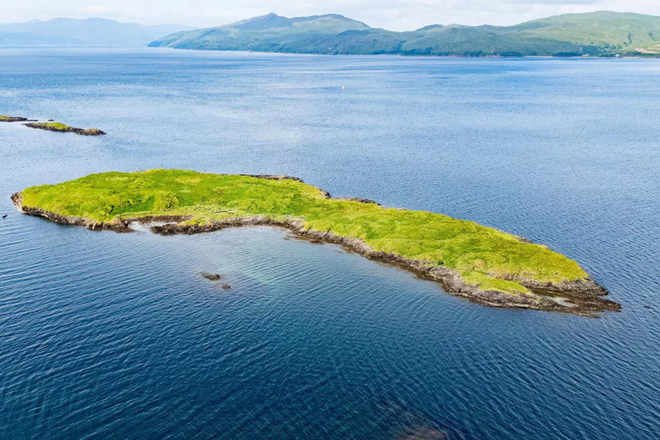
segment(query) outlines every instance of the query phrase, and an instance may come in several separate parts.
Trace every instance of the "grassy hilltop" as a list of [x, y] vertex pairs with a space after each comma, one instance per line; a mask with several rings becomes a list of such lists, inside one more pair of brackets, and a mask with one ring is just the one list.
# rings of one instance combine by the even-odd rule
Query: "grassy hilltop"
[[339, 15], [330, 15], [296, 18], [292, 19], [271, 14], [215, 28], [176, 33], [153, 42], [149, 46], [210, 50], [241, 50], [271, 52], [328, 54], [383, 54], [481, 56], [527, 56], [540, 55], [579, 56], [583, 55], [604, 56], [627, 55], [660, 56], [660, 17], [630, 13], [597, 12], [556, 16], [507, 27], [491, 26], [431, 25], [411, 32], [397, 32], [371, 28], [365, 24]]
[[248, 176], [208, 174], [182, 170], [152, 170], [132, 173], [111, 172], [92, 175], [60, 184], [31, 187], [22, 192], [23, 207], [34, 207], [63, 216], [77, 217], [96, 222], [117, 222], [121, 219], [169, 215], [188, 216], [190, 224], [208, 224], [224, 220], [258, 215], [280, 220], [300, 219], [306, 227], [318, 231], [330, 231], [339, 236], [361, 239], [373, 249], [457, 270], [466, 283], [482, 288], [510, 293], [529, 292], [519, 280], [558, 283], [589, 278], [576, 262], [543, 246], [526, 242], [518, 237], [468, 221], [451, 218], [440, 214], [383, 207], [374, 203], [329, 198], [327, 194], [315, 187], [295, 180], [270, 180]]

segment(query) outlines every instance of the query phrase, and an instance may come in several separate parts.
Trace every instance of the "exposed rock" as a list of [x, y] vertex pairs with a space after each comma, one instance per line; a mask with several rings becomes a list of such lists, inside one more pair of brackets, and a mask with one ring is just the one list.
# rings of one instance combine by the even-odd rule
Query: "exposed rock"
[[379, 206], [382, 206], [376, 202], [372, 200], [356, 197], [334, 197], [332, 198], [336, 200], [353, 201], [368, 204], [375, 204]]
[[64, 216], [35, 207], [23, 206], [22, 201], [22, 193], [16, 193], [11, 196], [12, 202], [22, 213], [33, 216], [39, 216], [47, 219], [53, 222], [65, 225], [81, 226], [91, 230], [112, 230], [118, 232], [131, 232], [128, 221], [120, 219], [116, 219], [112, 222], [96, 222], [78, 217], [72, 216]]
[[204, 272], [202, 272], [201, 275], [206, 279], [212, 281], [218, 281], [222, 279], [222, 276], [219, 274], [215, 274]]
[[143, 225], [149, 225], [153, 223], [171, 223], [182, 222], [187, 221], [192, 219], [192, 216], [188, 215], [160, 215], [156, 216], [141, 217], [129, 218], [124, 218], [125, 221], [130, 222], [137, 222]]
[[219, 274], [204, 272], [203, 271], [200, 275], [204, 278], [212, 282], [216, 283], [216, 287], [221, 289], [224, 290], [231, 290], [231, 286], [229, 284], [223, 283], [217, 283], [223, 279], [223, 276]]
[[75, 129], [74, 131], [77, 135], [86, 136], [102, 136], [107, 134], [99, 129], [93, 128], [91, 129]]
[[283, 175], [257, 175], [243, 174], [239, 174], [242, 176], [254, 177], [257, 178], [271, 180], [291, 180], [299, 182], [304, 183], [301, 178], [291, 176]]

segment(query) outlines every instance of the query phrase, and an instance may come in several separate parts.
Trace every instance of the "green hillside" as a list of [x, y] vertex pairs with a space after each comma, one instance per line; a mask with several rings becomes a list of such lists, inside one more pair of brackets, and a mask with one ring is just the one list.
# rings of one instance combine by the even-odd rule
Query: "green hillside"
[[647, 52], [660, 54], [660, 17], [628, 13], [596, 12], [588, 14], [573, 14], [547, 18], [526, 23], [515, 27], [523, 34], [542, 38], [568, 42], [580, 45], [603, 48], [605, 52], [609, 51], [622, 54]]
[[366, 25], [339, 15], [328, 15], [297, 18], [288, 18], [270, 14], [265, 16], [257, 17], [222, 27], [175, 33], [150, 44], [153, 47], [164, 46], [191, 49], [229, 50], [285, 51], [288, 45], [294, 45], [311, 37], [335, 36], [349, 30], [365, 30], [370, 28]]
[[617, 55], [660, 56], [660, 17], [628, 13], [596, 12], [594, 13], [565, 15], [547, 18], [507, 27], [487, 26], [433, 25], [409, 32], [396, 32], [370, 28], [366, 24], [337, 15], [329, 15], [290, 19], [272, 14], [216, 28], [177, 33], [151, 43], [150, 47], [168, 47], [186, 49], [221, 50], [242, 50], [272, 52], [329, 54], [379, 54], [473, 56], [613, 56]]

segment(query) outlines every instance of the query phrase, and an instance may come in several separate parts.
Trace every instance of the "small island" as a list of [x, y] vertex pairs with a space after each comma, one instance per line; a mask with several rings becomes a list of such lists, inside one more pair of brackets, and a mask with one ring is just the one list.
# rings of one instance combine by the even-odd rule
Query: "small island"
[[608, 292], [596, 283], [576, 262], [546, 247], [517, 236], [471, 222], [429, 212], [384, 207], [369, 200], [348, 198], [333, 198], [325, 191], [288, 176], [211, 174], [192, 171], [157, 169], [133, 173], [111, 172], [96, 174], [60, 184], [30, 187], [12, 196], [13, 203], [25, 214], [42, 217], [61, 224], [82, 226], [94, 230], [131, 232], [131, 222], [154, 223], [150, 230], [161, 235], [199, 233], [244, 226], [272, 226], [286, 228], [299, 237], [318, 242], [337, 244], [360, 255], [408, 270], [422, 278], [440, 283], [446, 292], [487, 306], [526, 308], [596, 317], [595, 312], [620, 309], [620, 305], [603, 297]]
[[29, 119], [22, 117], [8, 116], [0, 115], [0, 122], [25, 122]]
[[106, 133], [96, 128], [88, 129], [84, 129], [72, 127], [66, 125], [58, 122], [37, 122], [33, 123], [23, 124], [30, 128], [38, 129], [57, 132], [72, 132], [78, 135], [85, 136], [101, 136], [106, 134]]

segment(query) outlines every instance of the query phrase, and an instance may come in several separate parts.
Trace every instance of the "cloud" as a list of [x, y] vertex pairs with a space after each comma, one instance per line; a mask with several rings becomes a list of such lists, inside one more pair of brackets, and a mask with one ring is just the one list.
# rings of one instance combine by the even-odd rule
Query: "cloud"
[[339, 13], [364, 22], [372, 26], [396, 30], [409, 30], [436, 23], [446, 24], [455, 23], [470, 25], [488, 24], [509, 25], [533, 19], [557, 14], [609, 10], [660, 15], [660, 3], [656, 0], [423, 0], [247, 0], [240, 1], [230, 0], [124, 0], [32, 0], [24, 2], [8, 2], [3, 7], [2, 23], [61, 17], [86, 18], [96, 16], [112, 19], [150, 24], [176, 23], [202, 27], [216, 26], [247, 18], [272, 12], [288, 16], [299, 16], [330, 13]]

